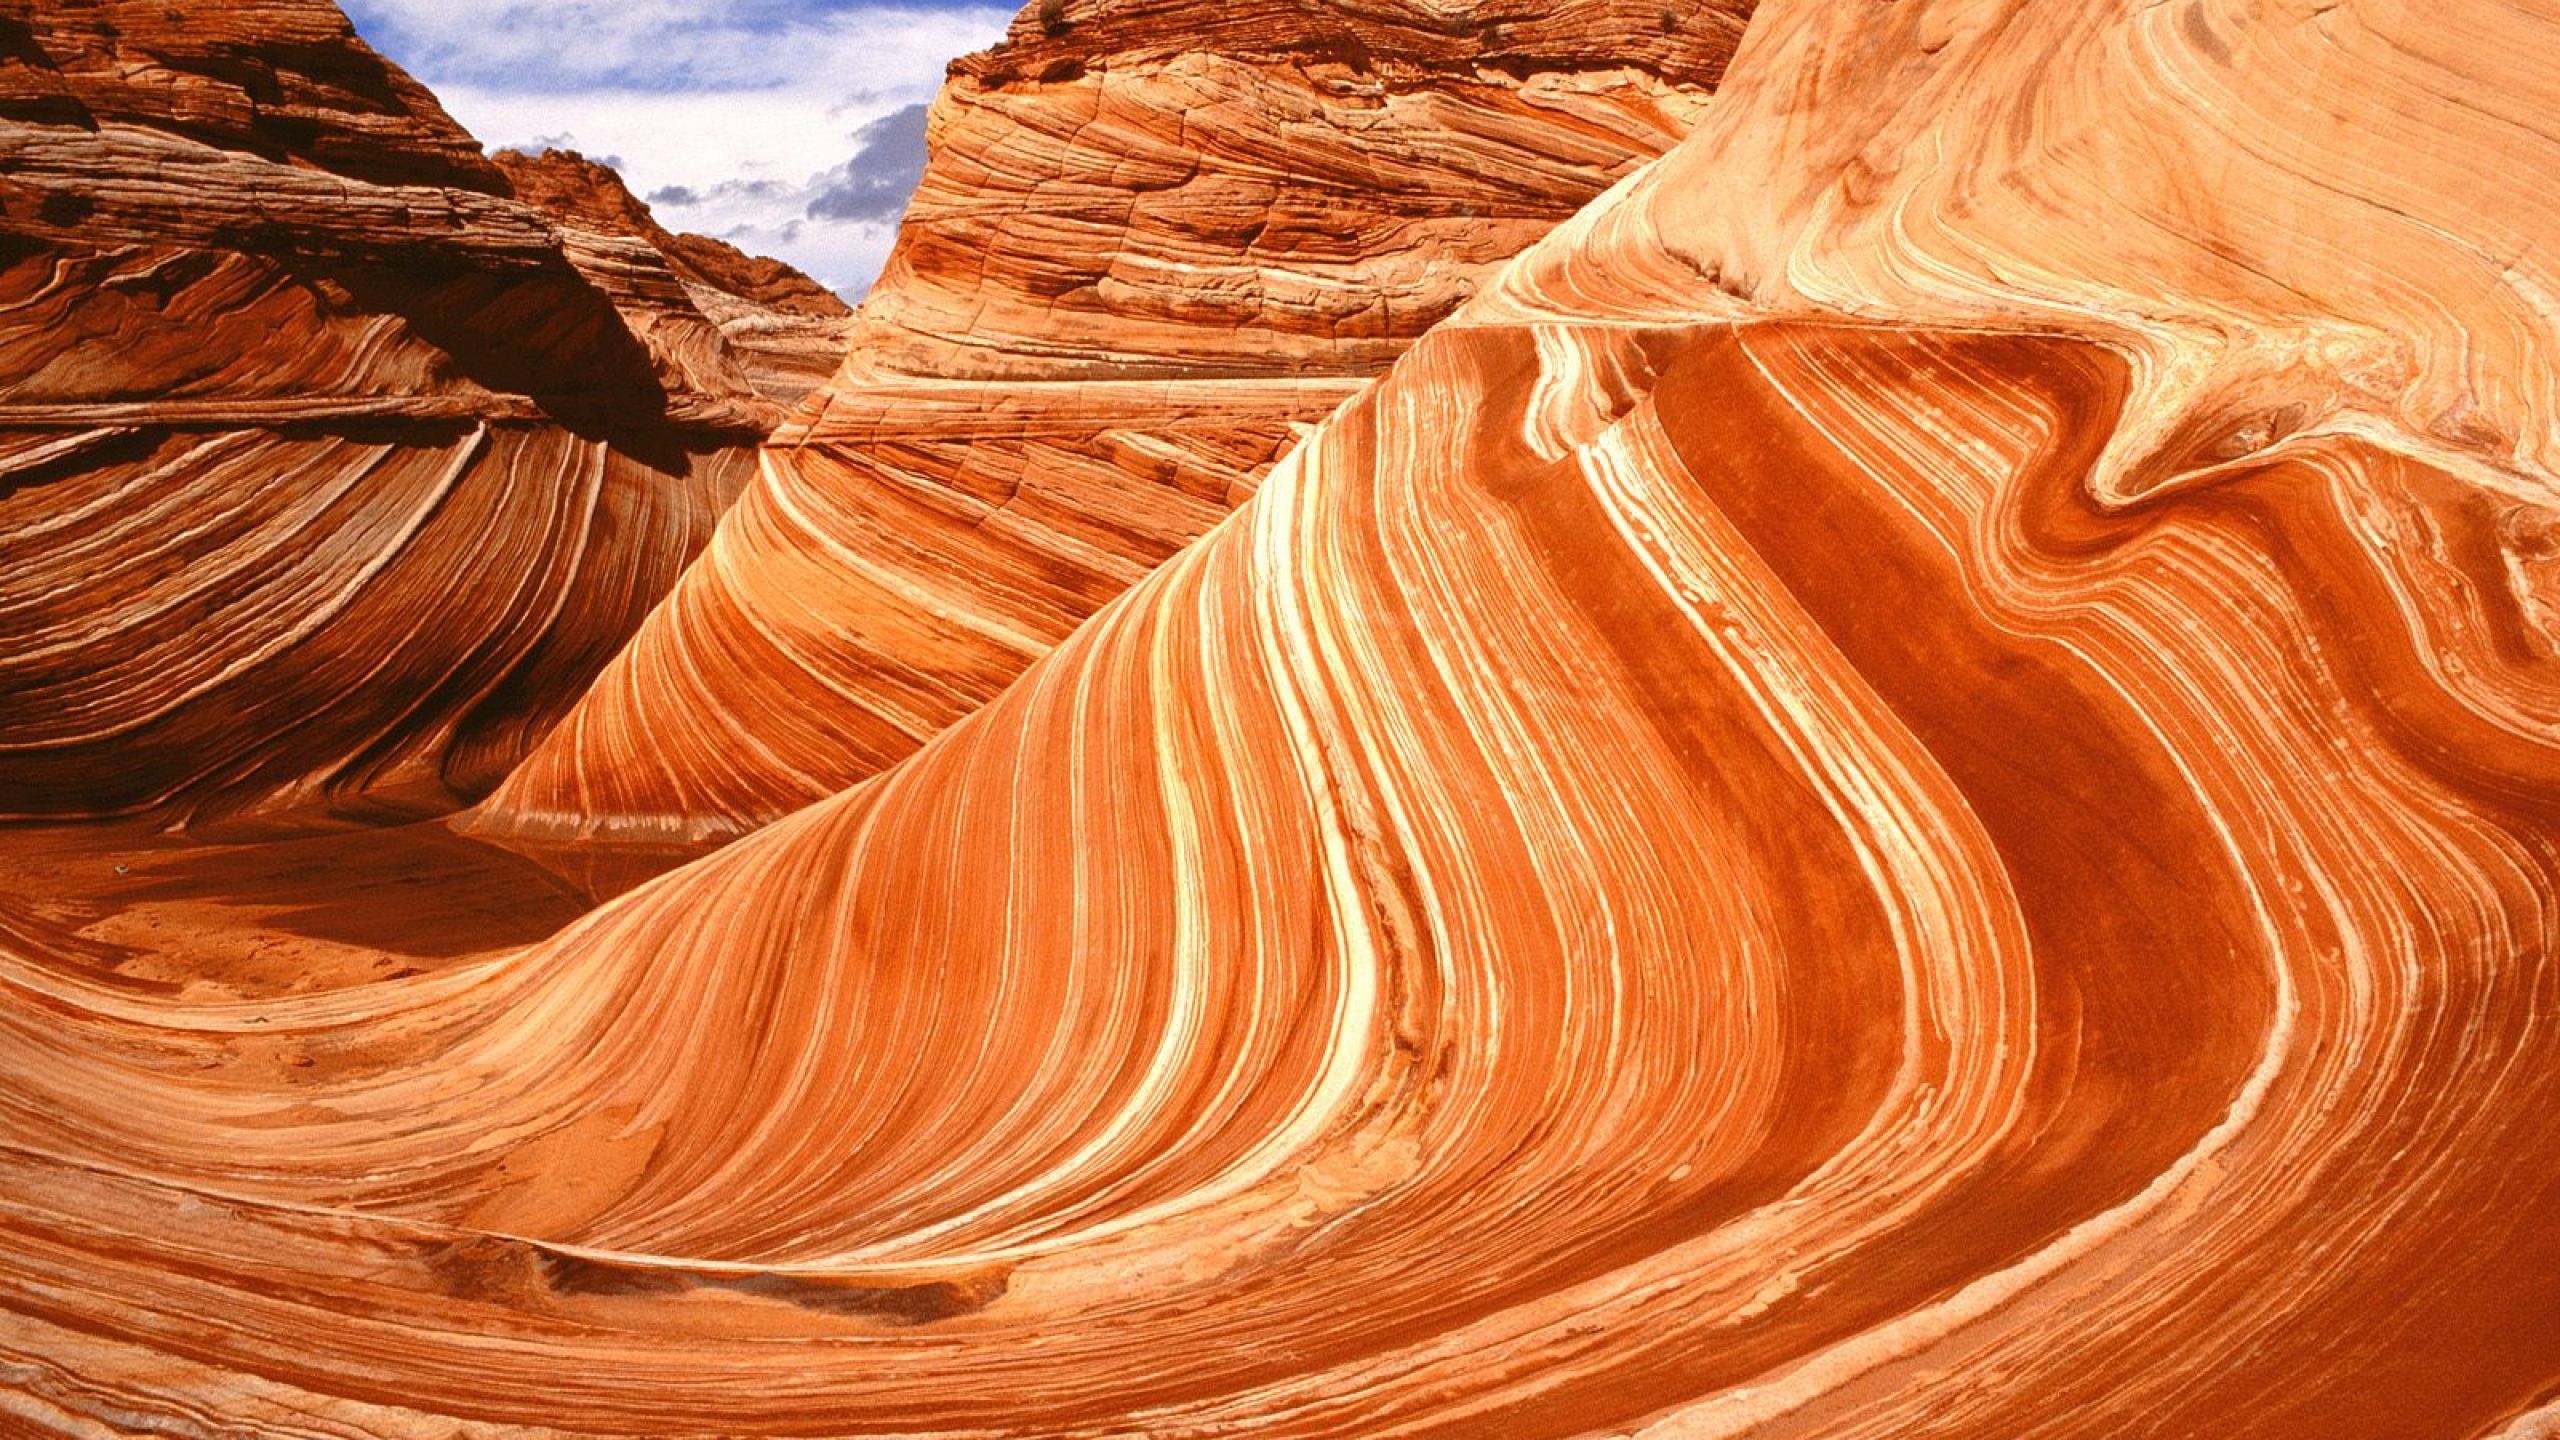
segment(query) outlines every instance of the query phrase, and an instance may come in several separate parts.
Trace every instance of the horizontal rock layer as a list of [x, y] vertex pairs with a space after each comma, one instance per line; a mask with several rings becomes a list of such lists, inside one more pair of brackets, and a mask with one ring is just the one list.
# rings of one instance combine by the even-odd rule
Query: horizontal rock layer
[[1555, 19], [1449, 16], [1422, 6], [1273, 5], [1218, 18], [1123, 1], [1025, 11], [1005, 45], [956, 63], [930, 123], [931, 159], [883, 279], [859, 312], [852, 355], [818, 407], [778, 441], [754, 490], [668, 605], [565, 726], [474, 819], [484, 833], [734, 834], [861, 780], [982, 703], [1095, 607], [1205, 529], [1322, 413], [1472, 294], [1480, 278], [1688, 128], [1748, 9], [1723, 3], [1585, 5]]
[[160, 0], [12, 0], [0, 9], [0, 119], [85, 130], [124, 126], [187, 136], [219, 149], [378, 184], [431, 186], [504, 194], [498, 171], [427, 90], [358, 40], [342, 12], [324, 0], [243, 0], [218, 6], [187, 6]]

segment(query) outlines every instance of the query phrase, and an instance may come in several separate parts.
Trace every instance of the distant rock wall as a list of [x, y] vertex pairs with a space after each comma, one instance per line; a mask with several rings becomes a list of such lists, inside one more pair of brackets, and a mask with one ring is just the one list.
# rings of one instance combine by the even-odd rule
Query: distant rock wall
[[516, 197], [540, 209], [561, 228], [574, 258], [610, 288], [615, 255], [637, 246], [641, 265], [662, 264], [681, 284], [681, 294], [658, 297], [660, 313], [707, 318], [716, 326], [727, 355], [760, 394], [783, 405], [795, 403], [829, 379], [844, 357], [851, 308], [830, 291], [781, 261], [748, 255], [715, 238], [669, 232], [611, 169], [570, 151], [547, 150], [534, 155], [509, 150], [494, 156]]

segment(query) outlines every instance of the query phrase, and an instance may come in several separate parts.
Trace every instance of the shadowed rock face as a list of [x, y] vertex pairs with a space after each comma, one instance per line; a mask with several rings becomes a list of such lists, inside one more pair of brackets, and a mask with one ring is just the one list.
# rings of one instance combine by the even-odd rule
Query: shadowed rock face
[[[2542, 1440], [2560, 1423], [2560, 1069], [2547, 1064], [2560, 975], [2560, 264], [2534, 245], [2560, 192], [2560, 11], [2497, 5], [1772, 0], [1695, 135], [1528, 250], [1321, 424], [1234, 510], [903, 762], [568, 921], [578, 846], [527, 864], [443, 834], [341, 854], [173, 851], [166, 836], [53, 839], [33, 859], [63, 883], [113, 853], [96, 904], [0, 905], [0, 1406], [36, 1435], [568, 1436], [1967, 1437]], [[233, 867], [238, 907], [304, 914], [298, 962], [152, 948], [203, 864]], [[799, 492], [764, 485], [735, 523], [782, 525]]]
[[617, 172], [574, 151], [545, 150], [535, 155], [507, 149], [494, 157], [516, 197], [538, 207], [559, 222], [595, 232], [647, 240], [689, 286], [715, 290], [778, 310], [822, 319], [848, 317], [851, 309], [824, 287], [776, 259], [749, 256], [712, 237], [672, 233], [657, 222], [650, 208], [627, 189]]
[[795, 403], [825, 381], [842, 361], [850, 308], [831, 292], [779, 260], [750, 256], [714, 238], [669, 232], [611, 169], [574, 152], [546, 150], [537, 156], [502, 150], [495, 158], [516, 197], [542, 210], [563, 229], [572, 253], [590, 253], [590, 270], [610, 289], [615, 253], [639, 247], [639, 263], [670, 269], [681, 290], [658, 290], [659, 306], [678, 316], [709, 319], [718, 327], [720, 348], [762, 395], [781, 404]]
[[441, 810], [486, 791], [617, 649], [691, 556], [752, 466], [750, 447], [778, 417], [693, 296], [717, 285], [640, 237], [567, 228], [511, 196], [511, 182], [421, 87], [367, 49], [329, 3], [17, 5], [0, 9], [0, 528], [12, 551], [0, 584], [0, 817], [82, 815], [174, 806], [182, 813]]
[[1687, 130], [1730, 52], [1748, 4], [1644, 0], [1548, 10], [1280, 4], [1218, 10], [1124, 3], [1027, 8], [1002, 46], [956, 62], [930, 121], [931, 156], [883, 279], [861, 309], [845, 368], [769, 448], [762, 473], [705, 558], [567, 724], [474, 820], [490, 833], [732, 835], [868, 776], [984, 702], [1103, 603], [1215, 524], [1299, 434], [1471, 295], [1487, 273]]

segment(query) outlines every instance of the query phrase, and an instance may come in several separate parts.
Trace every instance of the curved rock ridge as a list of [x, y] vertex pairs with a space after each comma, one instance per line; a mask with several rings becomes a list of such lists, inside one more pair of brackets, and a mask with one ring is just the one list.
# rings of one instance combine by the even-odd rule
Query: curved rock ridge
[[[398, 980], [215, 1001], [0, 938], [0, 1409], [40, 1434], [1762, 1437], [2534, 1437], [2560, 1423], [2560, 1072], [2546, 1062], [2560, 978], [2560, 496], [2533, 400], [2560, 318], [2530, 234], [2559, 179], [2560, 13], [2495, 4], [1772, 3], [1699, 134], [1550, 237], [1298, 445], [1244, 504], [907, 760], [518, 948]], [[2336, 355], [2408, 358], [2345, 389]]]
[[735, 835], [874, 773], [989, 698], [1100, 604], [1207, 530], [1300, 434], [1474, 292], [1486, 273], [1688, 130], [1749, 12], [1739, 0], [1611, 0], [1556, 9], [1284, 3], [1216, 11], [1116, 1], [1026, 8], [1004, 45], [958, 62], [930, 117], [930, 160], [883, 278], [861, 309], [843, 372], [775, 438], [758, 480], [705, 557], [567, 723], [471, 822], [487, 833]]
[[554, 424], [465, 417], [243, 426], [246, 415], [221, 424], [149, 423], [0, 433], [0, 517], [14, 557], [0, 583], [0, 814], [10, 819], [121, 813], [171, 806], [196, 819], [234, 812], [438, 813], [489, 790], [637, 626], [742, 482], [753, 452], [710, 442], [640, 452]]
[[667, 255], [642, 238], [555, 226], [414, 82], [371, 52], [326, 0], [238, 6], [20, 4], [0, 9], [0, 524], [13, 558], [0, 577], [0, 819], [174, 809], [179, 818], [247, 810], [439, 811], [483, 795], [562, 711], [668, 588], [752, 469], [752, 447], [779, 418]]
[[[1757, 313], [1852, 315], [1973, 328], [2040, 328], [2093, 336], [2130, 354], [2140, 395], [2094, 483], [2120, 505], [2350, 434], [2537, 495], [2559, 459], [2560, 411], [2545, 290], [2551, 268], [2532, 239], [2555, 213], [2525, 110], [2543, 91], [2525, 83], [2484, 107], [2470, 93], [2484, 66], [2521, 77], [2548, 32], [2543, 6], [2456, 8], [2450, 29], [2409, 6], [2191, 0], [2119, 14], [2109, 26], [2057, 33], [1990, 6], [1894, 6], [1852, 40], [1819, 25], [1769, 26], [1755, 83], [1842, 90], [1855, 123], [1829, 129], [1789, 96], [1763, 91], [1737, 103], [1714, 148], [1693, 147], [1641, 177], [1625, 202], [1579, 218], [1627, 237], [1647, 277], [1698, 274]], [[1643, 315], [1645, 288], [1580, 289], [1575, 246], [1561, 245], [1508, 275], [1478, 314], [1488, 319]], [[2352, 83], [2359, 66], [2392, 76], [2393, 84]], [[1879, 85], [1876, 71], [1908, 66], [1901, 84]]]

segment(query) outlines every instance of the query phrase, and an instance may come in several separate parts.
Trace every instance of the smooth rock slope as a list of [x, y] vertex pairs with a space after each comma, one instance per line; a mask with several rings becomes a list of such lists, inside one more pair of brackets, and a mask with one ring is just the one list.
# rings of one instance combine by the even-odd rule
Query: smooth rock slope
[[2560, 1072], [2547, 1062], [2560, 993], [2560, 471], [2554, 465], [2560, 274], [2540, 246], [2560, 184], [2560, 9], [2494, 2], [1770, 0], [1695, 134], [1511, 263], [1273, 469], [1252, 497], [903, 762], [520, 946], [405, 977], [213, 1000], [0, 937], [0, 1412], [35, 1434], [402, 1436], [2115, 1437], [2533, 1440], [2560, 1422]]

